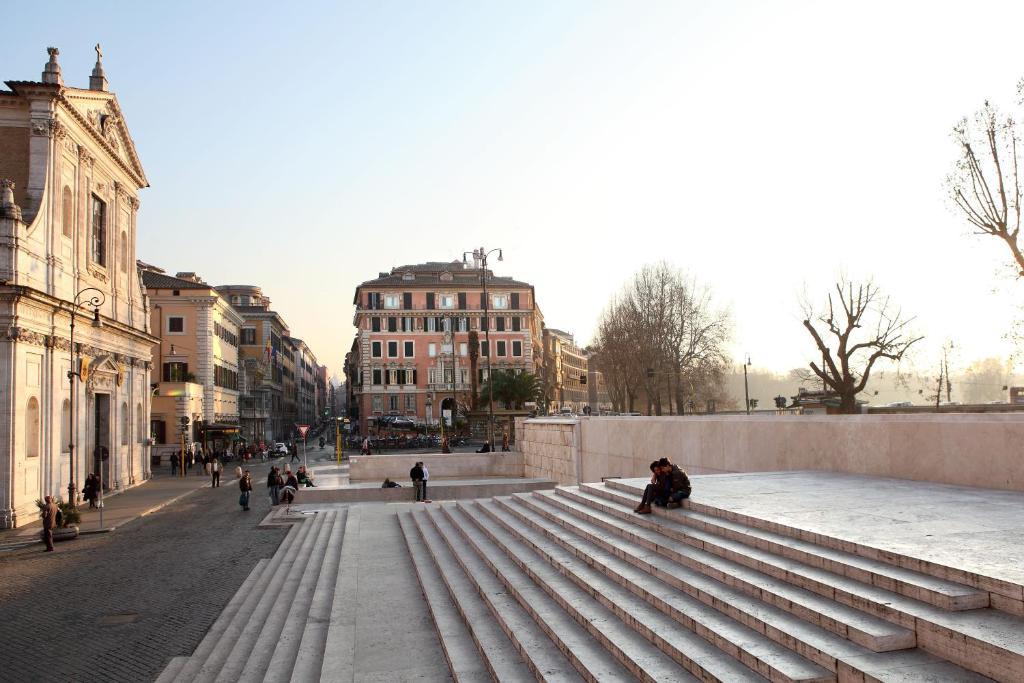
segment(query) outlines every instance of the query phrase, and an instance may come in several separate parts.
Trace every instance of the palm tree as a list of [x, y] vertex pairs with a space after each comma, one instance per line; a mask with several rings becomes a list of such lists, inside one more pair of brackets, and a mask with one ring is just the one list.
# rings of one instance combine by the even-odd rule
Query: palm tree
[[[516, 409], [522, 409], [524, 403], [538, 400], [540, 386], [537, 377], [530, 373], [515, 374], [508, 371], [493, 371], [493, 395], [496, 401], [506, 405], [510, 405]], [[486, 382], [480, 390], [481, 396], [487, 396], [491, 389]]]

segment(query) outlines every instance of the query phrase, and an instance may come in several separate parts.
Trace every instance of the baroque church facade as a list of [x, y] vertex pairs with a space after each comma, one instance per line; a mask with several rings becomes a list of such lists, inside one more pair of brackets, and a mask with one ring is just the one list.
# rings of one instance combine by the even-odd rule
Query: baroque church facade
[[138, 192], [149, 186], [115, 95], [108, 90], [99, 46], [88, 89], [65, 86], [56, 49], [52, 47], [40, 81], [6, 81], [7, 90], [0, 89], [0, 506], [0, 528], [20, 526], [37, 519], [36, 500], [47, 494], [67, 499], [71, 483], [78, 499], [88, 472], [102, 475], [107, 493], [140, 484], [149, 477], [150, 371], [153, 345], [158, 341], [150, 332], [149, 305], [136, 263]]

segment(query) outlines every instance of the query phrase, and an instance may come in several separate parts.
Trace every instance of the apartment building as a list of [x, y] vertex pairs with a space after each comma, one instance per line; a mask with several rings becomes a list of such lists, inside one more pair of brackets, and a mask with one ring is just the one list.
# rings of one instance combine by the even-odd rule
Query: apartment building
[[[487, 379], [487, 359], [493, 371], [536, 373], [542, 354], [542, 319], [531, 284], [486, 271], [486, 299], [479, 264], [469, 266], [460, 261], [402, 265], [358, 285], [354, 295], [356, 337], [344, 363], [350, 416], [364, 435], [385, 415], [406, 417], [423, 424], [438, 424], [442, 415], [465, 414], [474, 403], [472, 396]], [[474, 352], [470, 350], [471, 339], [476, 339]]]
[[140, 263], [140, 273], [150, 299], [151, 328], [161, 341], [154, 350], [155, 362], [150, 380], [156, 387], [152, 403], [150, 429], [156, 450], [179, 447], [181, 418], [187, 417], [191, 428], [185, 436], [186, 444], [201, 437], [196, 427], [201, 421], [206, 428], [237, 426], [239, 422], [239, 334], [243, 319], [217, 290], [193, 272], [180, 272], [173, 276], [154, 266]]
[[549, 410], [555, 412], [568, 409], [577, 414], [582, 414], [585, 407], [589, 404], [587, 380], [589, 366], [587, 354], [576, 345], [572, 334], [553, 328], [545, 328], [543, 332], [543, 345], [545, 356], [544, 364], [549, 374], [549, 387], [551, 391]]

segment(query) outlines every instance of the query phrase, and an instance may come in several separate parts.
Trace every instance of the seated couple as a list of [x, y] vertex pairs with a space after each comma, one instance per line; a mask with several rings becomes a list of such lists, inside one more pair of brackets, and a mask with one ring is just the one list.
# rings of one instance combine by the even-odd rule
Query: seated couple
[[689, 497], [691, 492], [691, 484], [685, 472], [665, 458], [650, 463], [650, 468], [652, 472], [651, 483], [646, 486], [641, 503], [633, 510], [639, 514], [651, 514], [651, 502], [661, 507], [676, 508], [681, 507], [681, 501]]

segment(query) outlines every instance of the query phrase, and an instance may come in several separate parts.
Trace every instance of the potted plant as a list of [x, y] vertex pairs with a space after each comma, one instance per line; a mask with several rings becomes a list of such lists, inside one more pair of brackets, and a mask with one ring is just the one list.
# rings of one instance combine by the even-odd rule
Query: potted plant
[[[76, 538], [79, 534], [79, 525], [81, 521], [81, 514], [74, 502], [65, 502], [61, 499], [57, 499], [57, 504], [59, 511], [59, 518], [61, 521], [61, 526], [53, 530], [53, 541], [70, 540]], [[43, 500], [37, 499], [36, 504], [41, 513], [45, 505]]]

